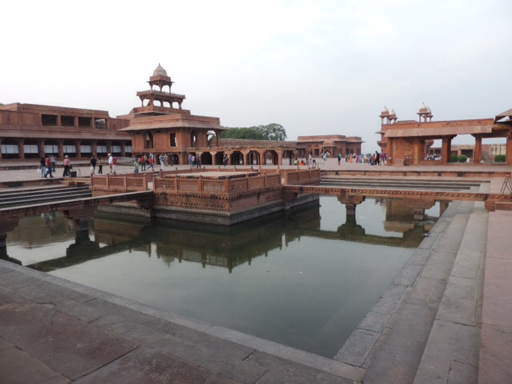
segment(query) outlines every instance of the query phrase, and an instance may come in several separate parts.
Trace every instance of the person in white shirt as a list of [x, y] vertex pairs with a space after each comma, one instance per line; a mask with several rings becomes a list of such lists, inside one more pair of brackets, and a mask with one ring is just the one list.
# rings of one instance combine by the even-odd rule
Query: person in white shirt
[[113, 171], [113, 157], [109, 152], [108, 157], [108, 162], [110, 170], [110, 173], [114, 172]]

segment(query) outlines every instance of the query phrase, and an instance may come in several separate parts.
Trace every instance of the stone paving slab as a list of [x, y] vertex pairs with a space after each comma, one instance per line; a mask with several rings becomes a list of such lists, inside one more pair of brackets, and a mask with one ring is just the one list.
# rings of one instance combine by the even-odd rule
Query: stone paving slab
[[44, 383], [63, 384], [70, 383], [70, 380], [53, 370], [43, 363], [32, 357], [27, 353], [0, 339], [0, 361], [2, 366], [9, 367], [9, 371], [2, 370], [2, 375], [0, 378], [0, 382], [4, 383], [15, 384], [37, 383], [40, 384]]
[[504, 383], [512, 383], [512, 277], [512, 237], [510, 233], [510, 224], [512, 220], [512, 211], [497, 211], [489, 213], [489, 223], [487, 237], [484, 286], [483, 291], [482, 326], [482, 346], [480, 352], [479, 377], [478, 384]]

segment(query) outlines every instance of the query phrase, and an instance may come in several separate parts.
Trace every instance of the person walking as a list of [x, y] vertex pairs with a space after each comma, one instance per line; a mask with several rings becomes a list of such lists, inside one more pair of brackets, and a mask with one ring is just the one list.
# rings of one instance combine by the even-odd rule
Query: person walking
[[42, 156], [40, 160], [40, 164], [41, 178], [44, 177], [44, 176], [46, 172], [46, 161], [44, 156]]
[[139, 173], [139, 159], [135, 159], [134, 164], [133, 162], [134, 168], [134, 173]]
[[112, 154], [109, 153], [108, 156], [108, 162], [110, 170], [109, 174], [110, 173], [113, 173], [113, 158]]
[[164, 171], [165, 167], [164, 161], [164, 157], [163, 154], [160, 154], [159, 159], [160, 166], [160, 170]]
[[338, 153], [338, 157], [337, 155], [338, 161], [338, 165], [342, 164], [341, 163], [341, 153]]
[[91, 175], [95, 174], [96, 167], [97, 161], [94, 157], [91, 157], [90, 160], [90, 173]]
[[112, 168], [114, 176], [116, 174], [117, 162], [117, 157], [113, 157], [112, 162]]
[[98, 162], [97, 160], [98, 170], [98, 174], [103, 174], [102, 169], [103, 167], [101, 157], [98, 156]]
[[52, 169], [52, 165], [50, 156], [49, 155], [46, 159], [46, 172], [44, 177], [47, 178], [48, 174], [50, 175], [50, 178], [53, 178]]
[[54, 156], [52, 155], [51, 154], [50, 158], [52, 166], [53, 172], [56, 172], [56, 160]]
[[141, 170], [144, 171], [146, 170], [146, 158], [144, 154], [143, 154], [140, 160], [141, 162]]
[[154, 160], [152, 156], [150, 156], [149, 159], [149, 168], [150, 168], [153, 173], [154, 171]]

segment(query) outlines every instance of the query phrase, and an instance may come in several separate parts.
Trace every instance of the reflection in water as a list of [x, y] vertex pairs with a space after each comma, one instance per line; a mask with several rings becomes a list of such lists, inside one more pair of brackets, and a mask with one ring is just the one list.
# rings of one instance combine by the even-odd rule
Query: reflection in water
[[[334, 198], [321, 198], [321, 205], [267, 217], [230, 227], [178, 222], [149, 222], [142, 218], [123, 219], [116, 216], [99, 213], [91, 220], [90, 231], [74, 231], [60, 214], [53, 218], [38, 217], [21, 220], [17, 229], [8, 235], [9, 254], [34, 268], [72, 280], [188, 316], [241, 331], [332, 358], [360, 320], [373, 305], [421, 241], [425, 230], [429, 230], [432, 222], [416, 224], [410, 220], [409, 213], [392, 202], [367, 201], [360, 205], [355, 216], [344, 215], [344, 207]], [[53, 258], [44, 257], [36, 262], [27, 248], [53, 246]], [[58, 244], [52, 243], [54, 235]]]

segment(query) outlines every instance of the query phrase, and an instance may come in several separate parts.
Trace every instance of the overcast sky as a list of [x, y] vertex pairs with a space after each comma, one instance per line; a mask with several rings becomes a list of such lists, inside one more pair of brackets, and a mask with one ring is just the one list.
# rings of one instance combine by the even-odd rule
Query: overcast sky
[[363, 151], [376, 150], [381, 111], [384, 105], [395, 110], [399, 120], [417, 119], [416, 113], [423, 102], [431, 108], [435, 120], [464, 119], [491, 117], [512, 107], [512, 22], [512, 0], [372, 1], [361, 0], [257, 1], [194, 0], [180, 1], [26, 1], [3, 2], [0, 9], [0, 103], [18, 102], [106, 110], [113, 116], [125, 114], [140, 103], [135, 92], [147, 89], [149, 77], [160, 62], [175, 83], [172, 90], [187, 96], [183, 107], [195, 114], [219, 117], [224, 126], [248, 126], [272, 123], [283, 124], [291, 140], [300, 135], [335, 134], [363, 137]]

